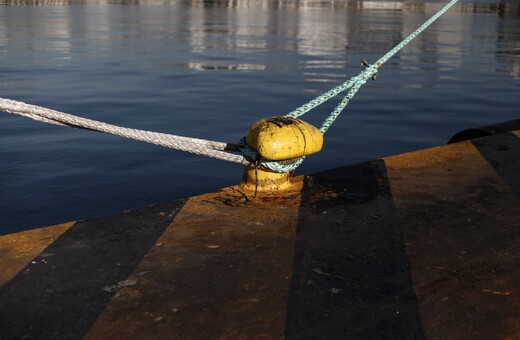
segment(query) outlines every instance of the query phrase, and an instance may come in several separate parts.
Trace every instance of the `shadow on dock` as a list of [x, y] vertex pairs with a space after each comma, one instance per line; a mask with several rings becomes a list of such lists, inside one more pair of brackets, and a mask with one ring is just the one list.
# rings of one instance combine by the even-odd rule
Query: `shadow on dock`
[[322, 172], [297, 178], [300, 189], [277, 196], [260, 196], [249, 204], [242, 204], [243, 194], [233, 188], [128, 212], [115, 216], [54, 226], [0, 237], [0, 338], [149, 338], [283, 338], [287, 339], [404, 338], [515, 338], [520, 336], [520, 148], [520, 129]]

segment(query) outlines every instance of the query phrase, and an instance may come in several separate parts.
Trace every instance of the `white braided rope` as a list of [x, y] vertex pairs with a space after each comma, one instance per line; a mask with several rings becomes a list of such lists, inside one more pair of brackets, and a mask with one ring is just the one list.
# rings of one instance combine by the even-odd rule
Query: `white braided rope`
[[155, 132], [121, 127], [97, 121], [79, 117], [61, 112], [8, 99], [0, 98], [0, 110], [13, 114], [29, 118], [38, 121], [57, 125], [88, 129], [140, 141], [165, 147], [213, 158], [246, 165], [250, 163], [243, 156], [226, 152], [227, 143], [211, 141], [202, 139], [187, 137]]

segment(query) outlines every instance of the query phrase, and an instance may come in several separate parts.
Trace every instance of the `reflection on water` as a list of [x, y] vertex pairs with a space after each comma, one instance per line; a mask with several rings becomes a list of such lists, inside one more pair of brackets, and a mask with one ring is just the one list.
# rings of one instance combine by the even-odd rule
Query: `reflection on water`
[[[0, 86], [0, 95], [119, 125], [237, 143], [251, 122], [269, 115], [284, 114], [359, 72], [361, 59], [375, 61], [437, 11], [445, 1], [277, 0], [232, 0], [228, 1], [190, 0], [0, 0]], [[368, 82], [327, 135], [324, 150], [306, 161], [299, 171], [310, 172], [443, 143], [460, 129], [518, 118], [520, 79], [520, 4], [516, 1], [501, 1], [491, 4], [467, 0], [456, 6], [385, 65], [377, 82]], [[241, 168], [201, 158], [89, 132], [52, 127], [0, 113], [0, 234], [3, 226], [21, 228], [97, 216], [207, 191], [233, 184], [240, 178]], [[333, 106], [326, 104], [305, 118], [318, 126]]]
[[[439, 2], [419, 1], [375, 1], [347, 0], [343, 1], [287, 0], [256, 1], [246, 0], [93, 0], [0, 0], [0, 4], [14, 6], [19, 5], [52, 6], [106, 4], [151, 6], [160, 4], [165, 8], [159, 13], [157, 23], [153, 20], [137, 30], [141, 13], [129, 11], [125, 14], [135, 14], [107, 25], [114, 19], [114, 7], [105, 7], [99, 12], [86, 13], [73, 17], [65, 12], [42, 23], [37, 17], [31, 26], [39, 28], [29, 32], [19, 32], [19, 24], [8, 16], [0, 22], [0, 45], [16, 44], [17, 39], [30, 39], [31, 50], [57, 52], [56, 59], [71, 59], [71, 40], [79, 35], [85, 35], [87, 39], [106, 43], [109, 48], [117, 48], [132, 41], [147, 40], [172, 40], [167, 34], [174, 35], [174, 41], [186, 42], [189, 46], [189, 52], [197, 54], [224, 46], [235, 53], [258, 53], [266, 50], [287, 51], [297, 51], [300, 55], [313, 57], [332, 56], [343, 50], [356, 54], [376, 50], [382, 53], [394, 46], [440, 8]], [[427, 64], [444, 64], [451, 67], [459, 67], [463, 61], [461, 50], [468, 35], [478, 36], [481, 32], [486, 35], [492, 34], [497, 43], [496, 57], [501, 62], [497, 70], [518, 76], [519, 37], [509, 32], [508, 24], [517, 25], [510, 18], [519, 18], [520, 4], [504, 2], [495, 4], [460, 3], [439, 20], [439, 25], [449, 25], [452, 34], [443, 34], [433, 37], [437, 33], [424, 32], [410, 48], [413, 52], [428, 51]], [[270, 65], [210, 61], [191, 61], [173, 64], [199, 70], [253, 70], [269, 69]], [[487, 13], [496, 15], [500, 18], [497, 29], [484, 28], [470, 16], [463, 13]], [[388, 11], [402, 12], [402, 22], [388, 21]], [[424, 55], [411, 53], [407, 60], [420, 62]], [[325, 74], [322, 79], [313, 74], [313, 80], [325, 82], [334, 81]], [[340, 61], [337, 65], [331, 64], [329, 68], [345, 68]], [[280, 12], [280, 9], [296, 9], [296, 12]], [[317, 61], [309, 60], [309, 69]], [[318, 7], [321, 11], [307, 11]], [[24, 57], [31, 58], [29, 51]]]
[[518, 27], [518, 21], [515, 22], [513, 19], [520, 19], [520, 4], [514, 4], [516, 5], [504, 6], [496, 6], [495, 11], [501, 19], [498, 21], [496, 33], [496, 49], [495, 54], [498, 61], [497, 72], [502, 72], [507, 73], [520, 79], [520, 35], [518, 29], [514, 35], [510, 32], [512, 28]]
[[263, 65], [245, 64], [215, 65], [199, 63], [192, 62], [187, 64], [179, 65], [185, 67], [192, 69], [201, 71], [218, 70], [265, 70], [267, 66]]
[[[224, 8], [253, 8], [257, 9], [266, 8], [324, 8], [335, 9], [339, 8], [358, 9], [370, 9], [391, 10], [416, 9], [420, 10], [432, 6], [436, 7], [442, 4], [442, 2], [431, 0], [396, 0], [392, 1], [378, 0], [267, 0], [263, 1], [251, 0], [1, 0], [0, 5], [31, 5], [54, 6], [80, 5], [93, 4], [111, 5], [115, 4], [122, 5], [141, 5], [145, 6], [154, 5], [160, 5], [202, 7], [213, 8], [217, 7]], [[458, 5], [461, 11], [470, 11], [475, 13], [492, 12], [507, 12], [509, 6], [516, 6], [515, 0], [502, 0], [497, 3], [462, 2]]]

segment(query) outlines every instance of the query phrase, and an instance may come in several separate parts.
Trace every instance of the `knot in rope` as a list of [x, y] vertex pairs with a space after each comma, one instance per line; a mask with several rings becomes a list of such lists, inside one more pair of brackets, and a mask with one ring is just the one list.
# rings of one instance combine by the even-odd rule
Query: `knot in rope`
[[[374, 65], [372, 65], [367, 62], [366, 59], [363, 59], [361, 63], [365, 68], [365, 70], [370, 69], [369, 72], [372, 73], [372, 77], [371, 75], [372, 80], [376, 81], [379, 73], [379, 69], [383, 66], [382, 65], [378, 63]], [[374, 71], [374, 66], [376, 67]], [[376, 72], [374, 73], [372, 72]]]

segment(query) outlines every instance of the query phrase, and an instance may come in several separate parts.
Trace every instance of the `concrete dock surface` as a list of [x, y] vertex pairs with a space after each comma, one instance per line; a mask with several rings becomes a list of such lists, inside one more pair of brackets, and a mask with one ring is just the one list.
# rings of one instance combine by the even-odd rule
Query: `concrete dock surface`
[[47, 338], [126, 339], [272, 339], [520, 339], [520, 129], [294, 178], [294, 189], [282, 194], [260, 194], [255, 200], [235, 186], [216, 192], [125, 212], [119, 215], [46, 227], [0, 237], [0, 339]]

